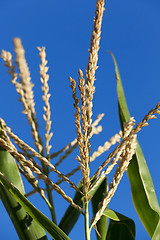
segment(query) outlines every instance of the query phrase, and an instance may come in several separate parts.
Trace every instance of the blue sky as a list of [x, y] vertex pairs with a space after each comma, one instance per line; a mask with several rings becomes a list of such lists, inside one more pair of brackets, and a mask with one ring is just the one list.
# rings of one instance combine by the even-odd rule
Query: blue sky
[[[95, 10], [95, 0], [61, 0], [26, 0], [21, 1], [19, 0], [0, 0], [0, 7], [1, 11], [0, 18], [0, 30], [1, 34], [0, 43], [0, 48], [13, 52], [12, 38], [17, 37], [21, 37], [26, 52], [26, 56], [31, 73], [33, 83], [35, 84], [35, 96], [37, 115], [40, 125], [40, 129], [42, 133], [45, 126], [41, 116], [43, 113], [43, 103], [41, 99], [41, 86], [39, 78], [39, 60], [37, 46], [45, 46], [49, 68], [50, 81], [52, 120], [52, 128], [54, 135], [52, 141], [53, 151], [56, 151], [63, 146], [76, 137], [74, 121], [74, 112], [72, 94], [69, 84], [68, 76], [71, 76], [78, 81], [78, 69], [81, 68], [84, 72], [86, 67], [88, 58], [88, 51], [93, 23], [93, 18]], [[107, 53], [107, 49], [113, 52], [118, 63], [131, 116], [135, 117], [137, 123], [141, 120], [146, 113], [158, 103], [159, 99], [160, 79], [159, 74], [160, 58], [160, 4], [159, 0], [107, 0], [105, 6], [106, 9], [103, 20], [101, 46], [99, 54], [98, 69], [96, 75], [96, 92], [94, 96], [94, 109], [93, 120], [100, 113], [105, 113], [105, 116], [101, 123], [103, 126], [103, 131], [100, 135], [93, 138], [92, 145], [92, 151], [102, 144], [114, 134], [118, 132], [120, 128], [117, 106], [116, 83], [113, 62], [111, 56]], [[29, 128], [25, 116], [21, 114], [22, 110], [22, 106], [17, 100], [18, 97], [14, 87], [10, 82], [10, 78], [0, 60], [1, 95], [0, 93], [1, 105], [0, 114], [16, 134], [29, 143], [32, 144]], [[151, 121], [149, 127], [143, 129], [138, 136], [141, 145], [149, 167], [155, 187], [158, 199], [160, 199], [159, 162], [159, 147], [160, 141], [159, 137], [160, 123], [160, 118]], [[126, 173], [119, 186], [117, 191], [110, 204], [111, 208], [133, 219], [136, 224], [136, 240], [145, 239], [150, 239], [138, 218], [133, 206], [131, 196], [129, 182]], [[0, 209], [1, 236], [5, 239], [10, 239], [17, 240], [17, 235], [0, 201]], [[70, 239], [84, 239], [83, 226], [83, 218], [81, 218], [73, 231], [70, 235]], [[58, 221], [62, 217], [67, 205], [62, 199], [55, 195], [58, 212]], [[47, 209], [43, 206], [41, 201], [35, 196], [30, 200], [45, 213], [49, 216]], [[61, 170], [68, 167], [68, 163], [66, 159]], [[27, 185], [25, 189], [30, 189]], [[78, 173], [77, 178], [81, 176]], [[108, 155], [106, 154], [102, 159]]]

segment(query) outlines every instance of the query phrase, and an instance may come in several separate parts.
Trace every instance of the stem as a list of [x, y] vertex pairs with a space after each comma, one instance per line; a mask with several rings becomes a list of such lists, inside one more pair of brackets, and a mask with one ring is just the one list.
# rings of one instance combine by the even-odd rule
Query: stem
[[57, 224], [55, 212], [53, 200], [52, 194], [52, 190], [51, 190], [49, 185], [47, 184], [46, 183], [46, 188], [49, 202], [51, 206], [52, 207], [49, 207], [51, 213], [52, 219], [52, 221], [56, 224]]
[[[55, 211], [53, 199], [52, 195], [52, 191], [50, 187], [47, 183], [45, 183], [46, 187], [47, 194], [50, 205], [49, 208], [51, 214], [52, 220], [55, 224], [57, 224]], [[42, 168], [45, 175], [48, 176], [49, 172], [49, 170], [48, 166], [47, 166], [42, 162], [41, 161]]]
[[88, 201], [86, 201], [85, 204], [85, 232], [86, 240], [90, 240], [90, 236], [89, 221], [89, 216], [88, 205]]

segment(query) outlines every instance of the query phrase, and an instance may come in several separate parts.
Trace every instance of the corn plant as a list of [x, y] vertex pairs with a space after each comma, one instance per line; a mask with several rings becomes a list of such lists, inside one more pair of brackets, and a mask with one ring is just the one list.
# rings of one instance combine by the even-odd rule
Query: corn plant
[[[95, 76], [97, 68], [98, 56], [98, 52], [100, 47], [101, 29], [104, 10], [104, 0], [97, 0], [93, 29], [90, 43], [88, 64], [85, 73], [80, 68], [78, 72], [79, 76], [78, 87], [76, 82], [71, 76], [69, 78], [73, 99], [73, 105], [75, 109], [75, 124], [77, 136], [68, 145], [64, 146], [57, 152], [53, 152], [51, 141], [53, 135], [52, 128], [49, 85], [49, 78], [45, 47], [38, 47], [40, 62], [40, 79], [42, 86], [42, 98], [44, 102], [44, 111], [43, 118], [45, 122], [45, 142], [39, 130], [39, 122], [37, 118], [34, 97], [33, 85], [25, 56], [25, 52], [20, 38], [15, 38], [13, 40], [16, 59], [14, 60], [11, 53], [4, 50], [1, 51], [1, 57], [13, 84], [19, 96], [19, 100], [23, 106], [23, 112], [26, 116], [31, 129], [31, 134], [34, 141], [35, 148], [31, 147], [13, 132], [4, 119], [0, 118], [0, 197], [10, 217], [17, 232], [19, 239], [23, 240], [25, 239], [40, 240], [48, 239], [46, 232], [55, 240], [69, 240], [69, 235], [81, 214], [84, 218], [84, 224], [85, 240], [91, 240], [91, 231], [95, 231], [98, 240], [127, 239], [135, 239], [135, 224], [133, 220], [109, 208], [109, 204], [113, 197], [125, 171], [127, 172], [131, 187], [133, 202], [139, 217], [151, 239], [159, 239], [160, 233], [160, 210], [150, 174], [142, 151], [137, 139], [137, 134], [143, 127], [148, 126], [149, 119], [155, 119], [160, 112], [160, 102], [145, 115], [141, 122], [136, 125], [134, 118], [130, 116], [126, 101], [118, 67], [114, 56], [110, 51], [115, 67], [115, 72], [117, 87], [118, 107], [121, 130], [97, 149], [91, 153], [91, 140], [92, 136], [100, 133], [103, 129], [99, 124], [104, 114], [99, 114], [96, 119], [92, 119], [93, 111], [93, 100], [95, 89]], [[62, 198], [70, 204], [65, 213], [58, 224], [55, 211], [54, 191], [58, 193], [60, 198]], [[38, 193], [48, 207], [50, 212], [51, 220], [46, 216], [33, 205], [28, 199], [29, 195]], [[59, 170], [59, 166], [67, 157], [72, 157], [74, 162], [77, 162], [77, 167], [73, 169], [71, 163], [70, 172], [64, 173]], [[74, 190], [74, 198], [70, 197], [68, 192], [61, 187], [64, 181]], [[34, 189], [29, 193], [25, 193], [22, 175]], [[78, 171], [81, 171], [81, 176], [78, 185], [69, 179]], [[107, 151], [112, 147], [113, 149], [100, 165], [96, 159]], [[97, 170], [91, 174], [93, 160], [96, 162]], [[74, 154], [75, 148], [78, 148], [78, 155]], [[112, 182], [108, 182], [108, 176], [111, 176]], [[93, 212], [91, 214], [89, 206], [92, 205]], [[55, 178], [50, 175], [53, 173], [57, 176]]]

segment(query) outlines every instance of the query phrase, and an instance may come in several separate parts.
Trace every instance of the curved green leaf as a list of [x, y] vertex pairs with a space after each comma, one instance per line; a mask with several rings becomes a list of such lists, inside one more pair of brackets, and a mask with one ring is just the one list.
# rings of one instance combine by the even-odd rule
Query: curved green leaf
[[[103, 194], [107, 192], [107, 180], [105, 177], [103, 181], [101, 184], [91, 200], [92, 204], [93, 214], [94, 215], [96, 214], [98, 210], [98, 206], [101, 201], [102, 201], [104, 196]], [[97, 239], [100, 240], [105, 240], [107, 235], [107, 217], [104, 215], [102, 215], [102, 216], [98, 222], [96, 224], [97, 229], [99, 234], [100, 234], [100, 237], [97, 233]]]
[[[134, 155], [130, 163], [127, 171], [130, 182], [133, 202], [137, 212], [143, 224], [151, 238], [154, 237], [154, 239], [159, 238], [160, 227], [159, 220], [160, 222], [160, 210], [158, 202], [150, 173], [147, 166], [144, 156], [138, 141], [137, 142], [136, 152]], [[127, 105], [122, 84], [117, 64], [115, 59], [112, 53], [111, 53], [115, 66], [117, 85], [118, 102], [120, 121], [122, 129], [124, 122], [129, 121], [130, 115]]]
[[[40, 227], [25, 210], [14, 198], [2, 184], [0, 184], [0, 197], [13, 223], [17, 233], [19, 237], [19, 239], [24, 240], [36, 240], [40, 239], [47, 240], [47, 237], [45, 232], [41, 226]], [[25, 193], [21, 177], [14, 159], [7, 151], [0, 147], [0, 172], [2, 172], [6, 178], [10, 181], [18, 188], [20, 192], [24, 195]]]
[[[37, 223], [51, 235], [54, 240], [70, 240], [70, 238], [54, 223], [36, 208], [28, 201], [26, 197], [20, 193], [20, 192], [13, 184], [9, 182], [5, 176], [0, 172], [0, 181], [3, 186], [8, 190], [19, 203], [28, 213]], [[40, 239], [45, 239], [43, 238], [42, 238]], [[32, 239], [31, 237], [30, 239]]]
[[110, 223], [108, 229], [106, 240], [123, 240], [125, 239], [130, 240], [134, 240], [135, 238], [135, 224], [133, 220], [123, 215], [108, 208], [106, 208], [103, 214], [105, 216], [109, 218], [110, 218]]
[[159, 240], [160, 232], [160, 219], [159, 221], [153, 235], [152, 236], [152, 240]]

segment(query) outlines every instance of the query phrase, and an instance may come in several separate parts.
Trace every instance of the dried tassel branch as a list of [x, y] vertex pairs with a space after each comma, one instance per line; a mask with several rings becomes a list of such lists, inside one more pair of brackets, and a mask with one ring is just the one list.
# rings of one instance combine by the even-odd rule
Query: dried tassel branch
[[[55, 168], [56, 167], [63, 161], [60, 160], [64, 160], [70, 153], [70, 151], [72, 152], [77, 146], [78, 144], [76, 140], [75, 146], [74, 144], [70, 149], [68, 149], [64, 155], [65, 156], [61, 156], [59, 161], [55, 164]], [[102, 130], [102, 127], [100, 125], [97, 127], [92, 127], [92, 131], [90, 135], [90, 137], [95, 134], [99, 134]], [[75, 174], [73, 173], [75, 173], [81, 169], [81, 166], [77, 166], [77, 167], [67, 174], [64, 175], [68, 177], [69, 177], [73, 175]], [[97, 119], [93, 122], [92, 126], [94, 126], [98, 125], [99, 121], [103, 118], [100, 117], [104, 117], [99, 115]], [[61, 179], [60, 181], [60, 178], [57, 182], [57, 184], [59, 184], [63, 182], [65, 180]], [[92, 162], [92, 157], [91, 160]]]
[[136, 128], [132, 130], [130, 136], [131, 134], [133, 135], [139, 132], [142, 128], [143, 127], [150, 125], [148, 123], [148, 122], [150, 119], [154, 119], [158, 118], [154, 115], [156, 114], [160, 114], [160, 102], [156, 105], [155, 109], [151, 109], [148, 113], [143, 119], [136, 127]]
[[11, 128], [10, 128], [7, 126], [5, 126], [5, 129], [10, 138], [14, 140], [14, 141], [18, 146], [22, 147], [26, 150], [31, 152], [33, 156], [37, 157], [37, 158], [47, 166], [50, 167], [50, 170], [53, 171], [59, 175], [59, 177], [63, 178], [65, 182], [66, 181], [69, 185], [70, 184], [71, 187], [77, 191], [79, 191], [79, 190], [76, 185], [72, 182], [63, 174], [54, 167], [54, 165], [52, 165], [48, 159], [44, 157], [33, 149], [17, 136], [12, 132]]
[[[136, 138], [137, 134], [142, 128], [143, 127], [148, 126], [148, 122], [150, 119], [154, 119], [156, 118], [155, 114], [160, 114], [160, 102], [156, 105], [155, 109], [151, 109], [148, 113], [138, 125], [133, 129], [132, 128], [134, 120], [132, 117], [130, 120], [130, 124], [126, 125], [125, 124], [126, 132], [124, 132], [124, 138], [121, 144], [120, 143], [113, 152], [108, 157], [106, 162], [104, 162], [101, 166], [105, 163], [105, 167], [106, 166], [109, 159], [112, 155], [112, 157], [120, 152], [121, 154], [118, 160], [119, 160], [119, 164], [118, 168], [117, 168], [113, 178], [113, 182], [110, 185], [110, 189], [107, 193], [105, 198], [104, 199], [100, 204], [99, 209], [95, 216], [92, 218], [91, 223], [90, 229], [94, 226], [101, 217], [104, 211], [114, 194], [122, 177], [124, 172], [126, 171], [130, 161], [136, 149]], [[100, 178], [105, 175], [107, 170], [103, 171], [100, 177]], [[96, 175], [95, 173], [94, 177], [99, 175], [100, 174]], [[122, 150], [123, 147], [123, 152]]]
[[33, 84], [31, 81], [30, 73], [29, 70], [25, 57], [25, 52], [20, 39], [18, 38], [14, 38], [13, 42], [14, 42], [15, 49], [14, 50], [16, 54], [16, 62], [18, 66], [20, 72], [19, 74], [20, 78], [20, 82], [22, 86], [24, 93], [25, 100], [27, 104], [29, 109], [30, 109], [33, 114], [35, 114], [35, 108], [34, 97], [33, 90], [32, 90], [34, 85]]
[[76, 96], [76, 84], [74, 80], [70, 77], [69, 79], [71, 83], [71, 87], [73, 91], [73, 98], [75, 102], [74, 106], [76, 110], [76, 115], [75, 113], [76, 121], [77, 141], [78, 141], [81, 160], [79, 157], [78, 160], [81, 165], [82, 174], [84, 183], [83, 184], [83, 192], [85, 195], [86, 202], [87, 200], [87, 194], [88, 188], [90, 184], [90, 176], [89, 178], [90, 170], [89, 166], [90, 158], [90, 145], [89, 136], [91, 132], [92, 116], [92, 108], [93, 104], [92, 102], [93, 98], [93, 94], [95, 90], [94, 84], [95, 78], [95, 72], [97, 68], [98, 54], [100, 38], [101, 32], [102, 18], [104, 10], [104, 0], [98, 0], [96, 6], [96, 16], [94, 20], [94, 28], [92, 34], [89, 53], [90, 53], [86, 73], [86, 85], [84, 79], [82, 70], [79, 69], [79, 87], [82, 105], [81, 103], [81, 112], [82, 124], [83, 134], [82, 134], [80, 122], [80, 110], [78, 106], [79, 101]]
[[[106, 176], [107, 175], [112, 171], [112, 170], [118, 161], [120, 162], [123, 158], [124, 153], [126, 148], [126, 146], [128, 143], [128, 141], [126, 141], [126, 145], [123, 145], [117, 153], [111, 162], [111, 163], [104, 172]], [[135, 121], [134, 117], [131, 117], [129, 121], [125, 123], [124, 122], [124, 126], [123, 137], [128, 137], [130, 133], [133, 128], [133, 125], [135, 125]], [[131, 136], [131, 140], [132, 142], [132, 138]], [[129, 140], [130, 142], [130, 139]]]
[[51, 139], [54, 133], [50, 132], [51, 128], [51, 116], [50, 105], [49, 101], [51, 94], [49, 94], [49, 84], [48, 86], [49, 75], [47, 74], [48, 70], [48, 67], [46, 66], [48, 62], [46, 59], [46, 56], [45, 47], [39, 48], [41, 47], [38, 47], [40, 59], [41, 59], [40, 70], [41, 81], [43, 85], [42, 88], [43, 94], [42, 98], [45, 104], [44, 109], [45, 113], [43, 116], [44, 119], [46, 123], [46, 130], [45, 139], [46, 141], [45, 146], [47, 155], [47, 159], [49, 157], [49, 153], [52, 146], [49, 144]]
[[[39, 192], [42, 197], [47, 203], [48, 205], [48, 201], [46, 201], [46, 198], [44, 192], [38, 185], [38, 181], [34, 176], [32, 172], [29, 168], [29, 167], [26, 166], [24, 162], [20, 159], [19, 162], [24, 172], [24, 174], [26, 178], [28, 181], [37, 192]], [[1, 140], [7, 144], [8, 144], [8, 145], [14, 152], [18, 153], [17, 149], [16, 148], [11, 142], [5, 131], [1, 127], [0, 132], [1, 137], [0, 140]], [[7, 150], [5, 147], [4, 148]]]
[[43, 149], [43, 146], [41, 138], [39, 132], [38, 128], [39, 128], [36, 116], [35, 107], [34, 97], [33, 90], [32, 90], [34, 85], [31, 81], [30, 73], [27, 64], [25, 57], [25, 52], [20, 39], [18, 38], [14, 38], [13, 41], [15, 48], [14, 50], [16, 54], [16, 62], [20, 72], [19, 77], [20, 75], [20, 83], [12, 79], [12, 82], [15, 86], [17, 91], [20, 96], [20, 101], [22, 102], [24, 109], [23, 113], [27, 115], [27, 118], [32, 130], [32, 135], [35, 141], [34, 143], [40, 153], [42, 153]]
[[[75, 139], [66, 146], [62, 149], [56, 153], [52, 153], [50, 159], [52, 159], [52, 158], [57, 156], [62, 152], [65, 150], [64, 155], [61, 156], [59, 160], [54, 166], [56, 167], [60, 165], [63, 161], [65, 159], [72, 153], [74, 149], [76, 149], [78, 145], [77, 140], [78, 139]], [[99, 125], [98, 127], [94, 127], [94, 129], [92, 126], [92, 131], [90, 135], [90, 137], [94, 135], [95, 134], [97, 135], [98, 134], [102, 131], [102, 127]], [[77, 170], [78, 171], [80, 168]]]
[[[39, 135], [37, 131], [38, 127], [38, 125], [35, 117], [35, 115], [33, 120], [33, 112], [35, 112], [34, 108], [34, 104], [32, 87], [33, 87], [32, 83], [29, 83], [29, 90], [31, 87], [31, 93], [30, 93], [27, 101], [26, 100], [26, 95], [22, 85], [22, 83], [18, 83], [17, 80], [17, 73], [15, 73], [15, 66], [13, 66], [12, 61], [12, 56], [10, 52], [7, 52], [3, 50], [2, 49], [1, 56], [4, 61], [4, 64], [7, 68], [8, 66], [8, 72], [11, 76], [12, 77], [12, 81], [11, 82], [15, 85], [17, 92], [20, 96], [20, 100], [23, 104], [24, 110], [23, 112], [27, 114], [27, 118], [31, 126], [32, 130], [32, 135], [34, 136], [35, 142], [40, 153], [42, 150], [42, 143], [40, 144], [41, 141]], [[21, 40], [16, 38], [15, 41], [16, 42], [19, 44], [20, 41]], [[23, 47], [21, 45], [22, 49], [23, 54], [24, 52]], [[31, 113], [31, 109], [28, 107], [30, 106], [32, 108], [32, 112]], [[30, 76], [29, 72], [28, 75], [29, 76]], [[29, 102], [29, 106], [28, 103], [28, 101]], [[23, 67], [22, 70], [23, 72]], [[26, 71], [28, 71], [27, 69]], [[27, 68], [28, 70], [28, 67]]]
[[[86, 111], [86, 90], [84, 84], [85, 84], [85, 80], [83, 76], [83, 73], [81, 69], [79, 69], [79, 83], [78, 87], [80, 91], [81, 105], [81, 115], [82, 121], [83, 137], [83, 144], [84, 152], [88, 151], [88, 134], [89, 135], [87, 131], [88, 131], [88, 125]], [[85, 162], [86, 156], [85, 154], [85, 159], [82, 159], [82, 162]], [[86, 148], [87, 146], [87, 149], [84, 148]]]
[[95, 73], [97, 68], [98, 56], [99, 46], [101, 34], [102, 19], [104, 10], [104, 0], [98, 0], [96, 4], [96, 11], [95, 13], [96, 15], [94, 19], [94, 23], [93, 30], [91, 38], [89, 53], [89, 57], [88, 62], [86, 73], [86, 89], [87, 97], [86, 95], [87, 109], [87, 116], [88, 124], [90, 127], [92, 120], [92, 109], [93, 105], [92, 101], [93, 99], [93, 95], [95, 91], [94, 83], [95, 79]]
[[86, 89], [84, 85], [85, 84], [85, 80], [83, 76], [83, 73], [81, 69], [79, 69], [79, 86], [81, 101], [81, 116], [82, 120], [83, 138], [82, 146], [83, 150], [83, 159], [81, 155], [82, 168], [81, 166], [81, 168], [83, 176], [83, 193], [86, 195], [88, 191], [88, 188], [90, 184], [90, 176], [89, 178], [90, 172], [89, 164], [90, 160], [90, 143], [89, 138], [91, 131], [91, 126], [88, 125], [86, 107], [86, 99], [87, 101], [86, 94]]
[[[37, 186], [35, 189], [34, 184], [35, 184], [32, 178], [31, 180], [30, 178], [20, 166], [17, 162], [17, 166], [19, 171], [26, 179], [32, 186], [33, 188], [32, 192], [35, 193], [39, 193], [41, 196], [45, 201], [50, 208], [51, 206], [48, 200], [45, 195], [45, 191], [42, 187], [41, 189], [37, 184]], [[28, 197], [33, 194], [25, 194], [25, 197]]]
[[[125, 152], [126, 145], [123, 145], [120, 149], [115, 155], [113, 159], [114, 160], [109, 159], [107, 165], [111, 160], [111, 164], [107, 166], [107, 169], [103, 171], [99, 177], [97, 177], [97, 179], [94, 185], [90, 186], [90, 191], [94, 191], [93, 190], [100, 181], [111, 172], [114, 167], [117, 163], [118, 161], [120, 162], [123, 156], [124, 150]], [[134, 118], [130, 118], [130, 120], [124, 124], [124, 130], [123, 134], [126, 138], [128, 136], [132, 129], [134, 124], [135, 124], [134, 121], [135, 121]], [[122, 133], [120, 130], [120, 135], [122, 135]]]
[[155, 114], [160, 114], [160, 101], [155, 108], [156, 109], [151, 109], [148, 113], [138, 125], [137, 123], [137, 126], [132, 130], [128, 136], [124, 138], [120, 144], [115, 148], [113, 152], [110, 153], [107, 159], [103, 162], [94, 175], [95, 178], [97, 178], [102, 170], [110, 161], [118, 152], [118, 151], [122, 151], [120, 150], [125, 146], [127, 141], [131, 138], [132, 138], [132, 136], [138, 133], [142, 128], [143, 127], [148, 126], [148, 120], [153, 119], [157, 118], [156, 117]]
[[[94, 129], [92, 132], [92, 126], [88, 126], [87, 116], [86, 111], [86, 89], [84, 85], [85, 81], [83, 76], [83, 72], [79, 69], [79, 86], [81, 101], [81, 117], [80, 114], [80, 109], [78, 106], [79, 100], [76, 95], [76, 84], [75, 80], [70, 77], [69, 79], [71, 83], [71, 87], [73, 92], [73, 98], [75, 102], [74, 105], [76, 111], [75, 115], [76, 121], [75, 120], [76, 126], [77, 136], [77, 140], [79, 147], [80, 159], [78, 156], [77, 159], [80, 164], [81, 169], [83, 177], [83, 193], [85, 197], [85, 201], [89, 201], [87, 199], [87, 194], [90, 183], [90, 176], [89, 178], [90, 170], [89, 166], [90, 158], [89, 152], [90, 150], [90, 142], [89, 140], [96, 128], [95, 127], [99, 122], [102, 119], [103, 115], [99, 116], [95, 123], [94, 122], [93, 129]], [[82, 117], [82, 130], [81, 127], [80, 120]], [[83, 129], [83, 134], [82, 132]]]
[[99, 157], [100, 155], [109, 150], [111, 146], [115, 145], [116, 143], [120, 143], [120, 141], [122, 137], [122, 131], [118, 132], [120, 133], [114, 135], [114, 136], [110, 138], [110, 140], [105, 142], [103, 146], [99, 146], [97, 150], [98, 151], [93, 152], [93, 153], [90, 159], [91, 162], [95, 160], [95, 158]]
[[91, 219], [91, 224], [90, 229], [96, 224], [103, 214], [104, 211], [111, 200], [111, 199], [115, 193], [116, 190], [122, 178], [124, 173], [127, 169], [130, 161], [135, 152], [136, 146], [136, 135], [132, 135], [132, 136], [126, 145], [123, 153], [123, 157], [121, 158], [120, 159], [118, 168], [117, 168], [113, 178], [113, 182], [111, 183], [110, 184], [110, 188], [103, 200], [99, 205], [99, 209], [95, 216]]
[[78, 146], [77, 142], [77, 138], [76, 138], [68, 144], [57, 152], [53, 153], [50, 155], [50, 159], [57, 157], [58, 155], [66, 151], [67, 151], [76, 145]]
[[[77, 139], [76, 137], [74, 140], [61, 149], [57, 152], [53, 153], [50, 155], [50, 159], [54, 158], [55, 157], [56, 157], [63, 152], [64, 152], [64, 155], [60, 157], [60, 159], [55, 165], [55, 167], [59, 165], [67, 156], [68, 157], [69, 154], [78, 146]], [[90, 138], [95, 134], [97, 135], [98, 134], [102, 131], [102, 127], [101, 125], [97, 126], [101, 120], [103, 118], [104, 114], [100, 114], [96, 117], [98, 118], [93, 122], [91, 127], [92, 129], [91, 133], [89, 137]], [[61, 160], [62, 158], [62, 161]]]
[[55, 167], [59, 166], [63, 161], [65, 159], [75, 150], [73, 149], [76, 149], [78, 145], [78, 143], [75, 144], [67, 150], [65, 151], [64, 155], [60, 156], [59, 160], [55, 165]]
[[[40, 169], [42, 172], [42, 169], [40, 165], [36, 162], [34, 161], [33, 156], [26, 151], [20, 144], [19, 147], [20, 148], [22, 152], [21, 154], [23, 154], [25, 158], [26, 156], [28, 160], [29, 159], [30, 159], [36, 167]], [[2, 135], [1, 137], [6, 141], [13, 147], [14, 147], [14, 146], [10, 140], [6, 133], [3, 129], [0, 129], [1, 133], [2, 131]], [[5, 130], [7, 127], [6, 123], [5, 122], [2, 118], [0, 118], [0, 122], [2, 125]], [[5, 140], [4, 138], [5, 136]]]
[[75, 117], [76, 120], [75, 121], [77, 136], [77, 141], [79, 146], [79, 150], [81, 158], [82, 159], [84, 159], [83, 146], [83, 136], [81, 128], [80, 119], [80, 108], [78, 107], [79, 101], [79, 100], [76, 96], [76, 84], [75, 80], [70, 77], [69, 78], [69, 79], [71, 83], [70, 87], [71, 87], [73, 92], [73, 96], [74, 102], [75, 100], [74, 106], [76, 110]]
[[73, 202], [72, 198], [71, 198], [65, 194], [65, 193], [59, 186], [55, 184], [44, 174], [37, 168], [36, 168], [30, 160], [27, 161], [24, 156], [16, 151], [15, 148], [13, 148], [9, 145], [1, 138], [0, 139], [0, 146], [1, 146], [12, 155], [15, 157], [15, 158], [21, 165], [29, 167], [37, 176], [40, 179], [44, 180], [44, 182], [50, 185], [52, 189], [53, 189], [59, 194], [68, 202], [75, 208], [82, 213], [83, 211], [81, 207], [77, 205]]
[[7, 71], [12, 78], [12, 81], [16, 81], [18, 76], [17, 77], [17, 73], [15, 73], [15, 66], [13, 66], [12, 61], [12, 55], [11, 53], [4, 50], [2, 50], [1, 53], [1, 57], [4, 61], [4, 67], [5, 65], [8, 69], [8, 71]]
[[[86, 157], [89, 158], [89, 156], [87, 152], [88, 150], [88, 146], [86, 146], [86, 142], [84, 139], [84, 134], [87, 134], [87, 128], [85, 128], [85, 123], [83, 124], [82, 122], [83, 133], [82, 133], [80, 121], [81, 117], [80, 116], [80, 109], [78, 106], [79, 100], [76, 96], [76, 84], [75, 80], [70, 77], [69, 79], [71, 83], [71, 87], [73, 92], [73, 96], [74, 102], [75, 100], [74, 106], [76, 110], [75, 117], [76, 120], [75, 120], [77, 136], [77, 141], [79, 146], [79, 150], [80, 156], [79, 160], [78, 160], [81, 166], [82, 176], [83, 174], [83, 182], [84, 180], [85, 184], [83, 184], [83, 193], [86, 194], [87, 192], [88, 187], [90, 183], [89, 176], [89, 169], [90, 168], [86, 167], [86, 163], [88, 163], [88, 158], [86, 162]], [[81, 91], [81, 99], [83, 102], [82, 97], [83, 93]], [[83, 105], [82, 107], [82, 112], [83, 110]], [[85, 138], [88, 139], [88, 138], [89, 137]], [[82, 117], [83, 119], [83, 116]]]
[[[104, 167], [106, 167], [111, 160], [113, 157], [114, 159], [114, 157], [117, 153], [119, 157], [121, 153], [125, 147], [126, 143], [126, 139], [127, 140], [128, 140], [129, 137], [125, 138], [125, 140], [124, 140], [115, 148], [113, 152], [111, 152], [105, 161], [100, 165], [98, 169], [94, 175], [95, 180], [99, 175], [101, 171], [102, 171]], [[114, 163], [116, 163], [117, 159], [116, 157]], [[113, 165], [113, 162], [112, 163]]]
[[21, 152], [22, 156], [23, 154], [25, 158], [26, 156], [26, 158], [31, 160], [34, 165], [41, 171], [43, 171], [41, 166], [35, 161], [32, 155], [27, 152], [29, 151], [26, 151], [22, 146], [22, 149], [20, 145], [19, 148], [20, 148], [22, 152], [19, 151], [20, 154]]
[[90, 176], [89, 178], [90, 172], [89, 164], [90, 162], [90, 145], [89, 136], [91, 132], [92, 116], [93, 99], [93, 95], [95, 91], [94, 83], [95, 79], [95, 72], [97, 68], [98, 54], [100, 38], [101, 31], [102, 19], [104, 8], [104, 2], [103, 0], [99, 0], [96, 4], [96, 16], [94, 20], [94, 25], [91, 40], [89, 53], [89, 58], [86, 73], [86, 83], [85, 83], [82, 71], [80, 69], [79, 72], [79, 87], [81, 94], [81, 99], [82, 103], [81, 108], [82, 126], [83, 132], [83, 154], [80, 154], [81, 158], [81, 168], [83, 176], [83, 192], [85, 196], [84, 200], [88, 203], [88, 195], [87, 195], [89, 184], [90, 186]]
[[96, 127], [102, 119], [104, 117], [104, 113], [100, 114], [99, 114], [96, 119], [92, 124], [92, 128]]
[[[77, 167], [73, 169], [73, 170], [66, 174], [64, 175], [69, 178], [70, 177], [74, 175], [75, 173], [81, 169], [81, 166], [77, 166]], [[65, 181], [63, 179], [59, 179], [56, 183], [58, 185], [63, 182]]]

